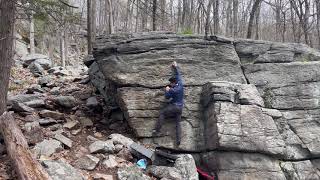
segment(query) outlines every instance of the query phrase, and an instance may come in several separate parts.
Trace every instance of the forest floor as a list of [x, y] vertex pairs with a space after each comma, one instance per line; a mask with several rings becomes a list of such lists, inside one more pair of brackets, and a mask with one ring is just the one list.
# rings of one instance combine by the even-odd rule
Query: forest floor
[[[52, 155], [35, 157], [39, 159], [53, 160], [62, 159], [73, 166], [79, 158], [89, 154], [89, 145], [98, 140], [107, 141], [109, 134], [118, 133], [130, 138], [134, 136], [123, 120], [123, 115], [116, 112], [106, 105], [102, 97], [90, 83], [88, 80], [88, 75], [86, 71], [78, 74], [67, 75], [59, 73], [51, 74], [47, 73], [37, 79], [29, 70], [17, 65], [12, 70], [10, 82], [9, 97], [30, 96], [36, 96], [43, 100], [44, 104], [40, 105], [36, 105], [30, 110], [16, 110], [22, 107], [10, 107], [14, 111], [14, 116], [17, 122], [27, 139], [31, 150], [34, 152], [35, 147], [45, 139], [49, 140], [54, 138], [57, 133], [61, 134], [72, 141], [72, 148], [64, 145], [62, 149], [56, 150]], [[115, 176], [116, 168], [132, 164], [131, 160], [118, 158], [116, 167], [108, 167], [102, 160], [106, 159], [105, 155], [101, 154], [94, 155], [99, 158], [99, 162], [94, 170], [80, 170], [84, 174], [86, 178], [91, 179], [94, 175], [98, 173]], [[8, 156], [5, 151], [4, 143], [0, 141], [0, 179], [15, 179], [17, 178], [10, 163]], [[75, 102], [65, 102], [66, 104], [75, 103], [71, 108], [57, 103], [57, 98], [66, 97], [75, 97]], [[96, 99], [98, 101], [88, 106], [88, 98]], [[66, 128], [64, 124], [76, 122], [76, 125]], [[50, 111], [54, 115], [43, 115], [45, 111]], [[68, 99], [64, 101], [73, 101]]]

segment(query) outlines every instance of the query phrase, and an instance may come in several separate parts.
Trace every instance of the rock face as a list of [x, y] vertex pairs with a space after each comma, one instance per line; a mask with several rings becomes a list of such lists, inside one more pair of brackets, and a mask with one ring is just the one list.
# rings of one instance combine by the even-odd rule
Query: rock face
[[[163, 147], [182, 150], [193, 151], [197, 165], [222, 179], [293, 179], [306, 179], [311, 172], [320, 173], [318, 164], [314, 159], [319, 158], [320, 150], [319, 98], [320, 78], [320, 52], [301, 44], [287, 44], [250, 40], [232, 40], [216, 37], [205, 40], [200, 36], [185, 36], [168, 33], [142, 33], [105, 36], [98, 38], [94, 52], [94, 61], [91, 65], [89, 71], [91, 81], [104, 96], [107, 103], [120, 107], [126, 119], [138, 138], [147, 143], [153, 143]], [[175, 146], [175, 126], [173, 120], [167, 119], [161, 130], [165, 136], [153, 137], [152, 132], [161, 109], [167, 102], [164, 97], [163, 87], [168, 83], [168, 79], [172, 74], [170, 67], [171, 61], [177, 61], [185, 83], [185, 103], [182, 116], [182, 138], [179, 147]]]

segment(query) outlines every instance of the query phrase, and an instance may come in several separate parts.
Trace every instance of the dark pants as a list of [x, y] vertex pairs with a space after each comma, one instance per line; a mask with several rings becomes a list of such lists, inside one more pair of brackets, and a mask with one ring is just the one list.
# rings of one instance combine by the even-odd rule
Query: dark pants
[[182, 111], [182, 107], [172, 104], [168, 104], [165, 108], [160, 111], [160, 115], [158, 120], [156, 124], [156, 128], [155, 128], [157, 132], [160, 132], [161, 127], [165, 118], [173, 118], [175, 119], [176, 127], [176, 140], [177, 144], [180, 144], [181, 136], [181, 128], [180, 124]]

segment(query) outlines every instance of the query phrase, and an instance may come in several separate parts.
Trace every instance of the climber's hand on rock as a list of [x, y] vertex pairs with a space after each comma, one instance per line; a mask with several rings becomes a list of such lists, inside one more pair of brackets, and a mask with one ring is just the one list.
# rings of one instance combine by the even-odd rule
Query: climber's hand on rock
[[170, 87], [168, 86], [166, 86], [166, 91], [169, 91], [170, 89]]
[[177, 63], [178, 62], [174, 61], [173, 60], [172, 67], [176, 68], [177, 67]]

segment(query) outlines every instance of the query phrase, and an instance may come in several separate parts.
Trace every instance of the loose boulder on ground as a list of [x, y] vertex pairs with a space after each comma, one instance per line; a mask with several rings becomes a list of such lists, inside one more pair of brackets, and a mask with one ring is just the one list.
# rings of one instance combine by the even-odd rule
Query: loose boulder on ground
[[56, 160], [58, 161], [52, 160], [43, 160], [42, 163], [44, 167], [49, 174], [52, 179], [55, 180], [83, 180], [87, 179], [81, 174], [81, 172], [76, 169], [66, 162], [61, 160]]
[[41, 142], [37, 144], [36, 145], [33, 150], [37, 156], [39, 156], [43, 155], [48, 157], [57, 152], [62, 150], [63, 149], [61, 143], [59, 141], [52, 139], [46, 140], [46, 139]]
[[98, 164], [100, 160], [98, 160], [100, 159], [91, 155], [86, 155], [78, 159], [74, 162], [74, 166], [77, 168], [87, 170], [94, 170]]
[[108, 140], [109, 141], [102, 141], [98, 140], [100, 141], [96, 141], [89, 146], [90, 153], [114, 153], [115, 149], [115, 147], [112, 141]]
[[151, 178], [141, 172], [143, 171], [136, 166], [128, 166], [130, 167], [126, 167], [120, 168], [118, 169], [117, 174], [119, 180], [151, 180]]
[[65, 108], [72, 108], [76, 106], [77, 104], [77, 100], [72, 96], [59, 96], [54, 99], [58, 105], [59, 105]]
[[26, 56], [21, 58], [22, 62], [23, 60], [23, 65], [24, 67], [28, 67], [32, 62], [33, 64], [33, 62], [42, 66], [42, 68], [46, 69], [46, 70], [52, 67], [52, 62], [50, 58], [48, 56], [40, 54], [30, 54]]

